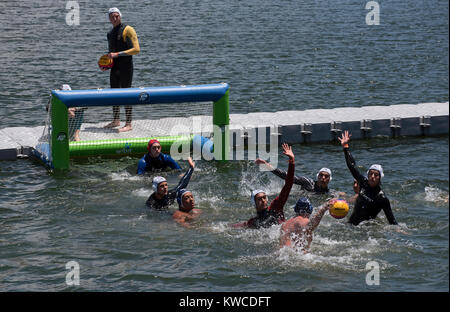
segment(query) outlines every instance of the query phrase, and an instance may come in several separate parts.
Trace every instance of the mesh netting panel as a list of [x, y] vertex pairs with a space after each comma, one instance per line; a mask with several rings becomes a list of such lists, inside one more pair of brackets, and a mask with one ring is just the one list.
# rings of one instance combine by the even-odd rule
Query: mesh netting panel
[[124, 126], [126, 118], [124, 105], [120, 107], [120, 126], [111, 129], [103, 127], [113, 120], [113, 111], [112, 107], [90, 107], [84, 111], [83, 118], [80, 129], [80, 137], [82, 141], [87, 140], [94, 140], [149, 137], [175, 135], [193, 134], [194, 133], [200, 134], [202, 132], [207, 134], [212, 132], [212, 103], [177, 103], [175, 104], [135, 105], [132, 108], [132, 131], [118, 133], [117, 129]]
[[44, 163], [48, 164], [52, 162], [51, 147], [51, 117], [50, 119], [51, 113], [51, 103], [50, 98], [48, 102], [47, 107], [48, 113], [46, 117], [45, 122], [44, 128], [35, 148], [36, 152], [37, 150], [36, 156], [40, 158], [44, 161]]

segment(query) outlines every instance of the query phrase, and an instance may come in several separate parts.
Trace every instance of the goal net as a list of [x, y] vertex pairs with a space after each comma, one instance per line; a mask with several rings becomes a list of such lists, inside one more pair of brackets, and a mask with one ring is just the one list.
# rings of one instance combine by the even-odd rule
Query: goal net
[[[87, 90], [53, 90], [48, 109], [49, 113], [43, 135], [35, 148], [35, 154], [51, 168], [67, 169], [69, 165], [69, 158], [93, 156], [136, 156], [146, 154], [148, 141], [155, 138], [159, 140], [165, 153], [169, 153], [175, 144], [179, 146], [191, 146], [195, 135], [208, 138], [215, 138], [221, 145], [214, 148], [214, 158], [224, 160], [227, 152], [229, 115], [228, 84], [223, 84], [189, 86]], [[124, 126], [128, 116], [127, 109], [131, 109], [131, 130], [123, 132], [118, 131]], [[114, 119], [114, 110], [119, 111], [120, 124], [113, 127], [107, 127]]]

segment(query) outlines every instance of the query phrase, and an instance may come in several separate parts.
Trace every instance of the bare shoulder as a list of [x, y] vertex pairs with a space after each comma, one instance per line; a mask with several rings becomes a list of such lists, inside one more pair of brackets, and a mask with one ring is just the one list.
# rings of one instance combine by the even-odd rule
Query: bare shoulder
[[197, 215], [201, 213], [201, 210], [199, 209], [192, 209], [190, 213], [193, 215]]
[[307, 228], [310, 222], [309, 223], [309, 219], [300, 217], [301, 216], [297, 216], [297, 217], [292, 218], [287, 221], [282, 225], [281, 229], [286, 232], [287, 231], [294, 231]]
[[178, 210], [173, 213], [173, 219], [177, 220], [175, 221], [180, 221], [184, 222], [186, 218], [188, 215], [188, 213], [183, 212], [179, 210]]
[[173, 213], [173, 219], [178, 222], [185, 222], [193, 219], [197, 217], [201, 212], [201, 210], [199, 209], [193, 209], [189, 212], [185, 212], [178, 210]]

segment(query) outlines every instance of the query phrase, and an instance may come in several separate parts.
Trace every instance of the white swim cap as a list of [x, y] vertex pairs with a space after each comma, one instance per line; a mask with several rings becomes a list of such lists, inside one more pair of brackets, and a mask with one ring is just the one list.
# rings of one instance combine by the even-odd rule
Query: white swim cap
[[330, 177], [330, 182], [332, 179], [332, 173], [330, 169], [323, 167], [325, 168], [321, 168], [318, 172], [316, 176], [317, 181], [318, 180], [320, 172], [324, 172], [328, 173]]
[[121, 18], [122, 16], [122, 15], [120, 11], [117, 7], [112, 7], [114, 8], [110, 8], [108, 12], [108, 18], [110, 14], [113, 13], [118, 13]]
[[253, 190], [251, 193], [251, 199], [254, 204], [256, 204], [255, 200], [255, 196], [260, 193], [265, 193], [265, 191], [259, 189], [257, 190]]
[[168, 181], [163, 177], [159, 176], [155, 177], [154, 177], [152, 181], [152, 187], [154, 191], [157, 191], [157, 189], [160, 183]]
[[367, 172], [367, 176], [368, 175], [370, 170], [374, 170], [379, 171], [381, 179], [382, 178], [384, 177], [383, 169], [381, 165], [378, 164], [375, 164], [371, 165], [371, 166]]
[[65, 84], [64, 83], [61, 87], [61, 90], [66, 90], [64, 91], [72, 90], [70, 86], [71, 85]]

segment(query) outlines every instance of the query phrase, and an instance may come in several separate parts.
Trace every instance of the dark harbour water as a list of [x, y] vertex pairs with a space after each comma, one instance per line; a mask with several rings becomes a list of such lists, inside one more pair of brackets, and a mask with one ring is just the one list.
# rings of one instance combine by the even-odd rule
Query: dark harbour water
[[[97, 291], [286, 292], [449, 291], [449, 269], [448, 251], [449, 233], [449, 136], [423, 138], [380, 138], [350, 143], [353, 153], [362, 172], [372, 163], [381, 163], [385, 171], [383, 184], [403, 233], [388, 224], [382, 212], [376, 220], [354, 227], [325, 215], [315, 234], [309, 255], [278, 247], [280, 226], [259, 230], [230, 229], [229, 224], [249, 219], [254, 213], [249, 194], [255, 187], [267, 189], [271, 200], [280, 190], [284, 182], [269, 173], [261, 172], [250, 160], [222, 163], [199, 161], [189, 185], [202, 212], [201, 218], [188, 229], [175, 224], [169, 214], [148, 212], [144, 204], [151, 191], [151, 177], [135, 177], [137, 158], [73, 160], [70, 172], [49, 174], [39, 162], [31, 160], [0, 161], [0, 291]], [[365, 22], [365, 1], [232, 1], [120, 1], [124, 21], [136, 28], [142, 52], [134, 58], [135, 72], [133, 86], [159, 86], [226, 82], [230, 84], [231, 113], [266, 112], [356, 106], [445, 102], [449, 100], [448, 1], [380, 1], [380, 26], [368, 26]], [[67, 82], [75, 89], [108, 88], [110, 78], [96, 67], [97, 58], [107, 50], [106, 33], [110, 27], [106, 12], [111, 5], [109, 1], [80, 1], [80, 26], [66, 25], [66, 1], [0, 1], [2, 31], [0, 37], [0, 98], [2, 127], [41, 126], [46, 118], [44, 107], [50, 91]], [[319, 168], [326, 166], [333, 170], [332, 189], [350, 193], [352, 180], [339, 144], [295, 145], [296, 174], [314, 177]], [[66, 285], [66, 263], [76, 260], [80, 269], [80, 286]], [[366, 263], [376, 261], [380, 269], [380, 285], [366, 285]], [[292, 207], [302, 192], [294, 185], [286, 209], [286, 216], [293, 216]], [[170, 185], [178, 183], [177, 173], [166, 173]], [[314, 206], [320, 205], [326, 198], [311, 195]], [[279, 166], [286, 169], [286, 158], [280, 154]]]

